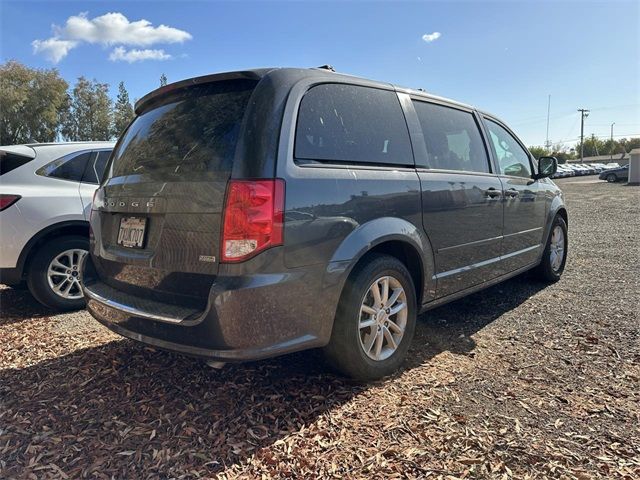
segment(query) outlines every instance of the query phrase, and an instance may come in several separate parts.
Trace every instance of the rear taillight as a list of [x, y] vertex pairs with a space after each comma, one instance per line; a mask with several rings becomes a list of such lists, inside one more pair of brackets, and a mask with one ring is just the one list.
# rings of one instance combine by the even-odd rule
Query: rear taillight
[[283, 243], [283, 219], [285, 183], [281, 178], [272, 180], [230, 180], [228, 184], [224, 212], [224, 218], [221, 251], [221, 262], [237, 262], [245, 260], [263, 250]]
[[0, 194], [0, 211], [2, 211], [9, 207], [19, 200], [21, 197], [20, 195], [2, 194]]

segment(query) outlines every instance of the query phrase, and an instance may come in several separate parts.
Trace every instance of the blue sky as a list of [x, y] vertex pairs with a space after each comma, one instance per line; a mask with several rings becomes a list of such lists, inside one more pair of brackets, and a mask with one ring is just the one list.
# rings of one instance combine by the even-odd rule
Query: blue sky
[[16, 59], [32, 67], [56, 67], [70, 84], [82, 75], [112, 84], [111, 95], [116, 96], [118, 82], [123, 80], [133, 100], [157, 87], [162, 72], [172, 81], [208, 73], [262, 66], [289, 66], [308, 67], [331, 63], [338, 71], [417, 88], [478, 106], [505, 119], [528, 145], [544, 144], [546, 133], [547, 97], [551, 94], [550, 140], [574, 143], [579, 135], [579, 106], [592, 109], [585, 126], [585, 133], [608, 137], [611, 123], [615, 121], [614, 136], [640, 136], [640, 1], [566, 2], [319, 2], [107, 1], [64, 1], [0, 0], [0, 53], [2, 60]]

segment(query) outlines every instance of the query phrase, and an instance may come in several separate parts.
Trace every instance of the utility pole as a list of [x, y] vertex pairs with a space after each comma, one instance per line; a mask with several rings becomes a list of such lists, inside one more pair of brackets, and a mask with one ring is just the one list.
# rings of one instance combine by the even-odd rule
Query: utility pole
[[580, 138], [581, 136], [580, 155], [580, 162], [583, 163], [584, 157], [584, 120], [587, 116], [588, 118], [589, 110], [587, 109], [578, 109], [579, 112], [581, 112], [581, 133]]
[[614, 121], [611, 125], [611, 129], [610, 146], [611, 144], [610, 151], [610, 160], [612, 163], [613, 157], [614, 144], [613, 141], [613, 128], [615, 124], [615, 122]]
[[550, 102], [551, 96], [549, 93], [548, 98], [548, 107], [547, 118], [546, 139], [545, 145], [548, 151], [549, 150], [551, 145], [549, 139], [549, 128], [550, 108]]

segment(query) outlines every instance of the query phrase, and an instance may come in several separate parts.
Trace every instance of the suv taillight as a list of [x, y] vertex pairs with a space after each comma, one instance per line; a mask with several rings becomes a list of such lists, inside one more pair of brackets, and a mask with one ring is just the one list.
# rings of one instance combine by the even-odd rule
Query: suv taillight
[[0, 211], [2, 211], [9, 207], [19, 200], [21, 197], [20, 195], [2, 194], [0, 194]]
[[230, 180], [228, 184], [224, 212], [223, 230], [221, 248], [221, 262], [237, 262], [245, 260], [263, 250], [283, 243], [283, 219], [285, 183], [281, 178], [271, 180]]

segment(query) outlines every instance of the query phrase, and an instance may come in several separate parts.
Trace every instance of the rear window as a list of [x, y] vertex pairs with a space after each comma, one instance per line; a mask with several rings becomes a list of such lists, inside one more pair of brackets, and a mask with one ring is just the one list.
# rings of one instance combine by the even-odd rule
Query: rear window
[[136, 174], [164, 178], [171, 177], [200, 179], [204, 173], [230, 172], [243, 116], [251, 94], [257, 83], [253, 80], [231, 80], [195, 86], [166, 96], [151, 109], [138, 116], [127, 130], [113, 155], [111, 177]]
[[80, 182], [81, 181], [89, 160], [93, 152], [91, 151], [85, 151], [85, 152], [69, 154], [50, 163], [40, 168], [36, 173], [44, 176], [67, 180]]
[[394, 165], [413, 165], [413, 156], [406, 124], [396, 92], [358, 86], [341, 84], [323, 84], [314, 87], [307, 92], [301, 102], [296, 129], [295, 156], [297, 160], [310, 160], [341, 163], [352, 163]]
[[5, 174], [31, 161], [34, 158], [27, 156], [5, 151], [0, 151], [0, 176]]

